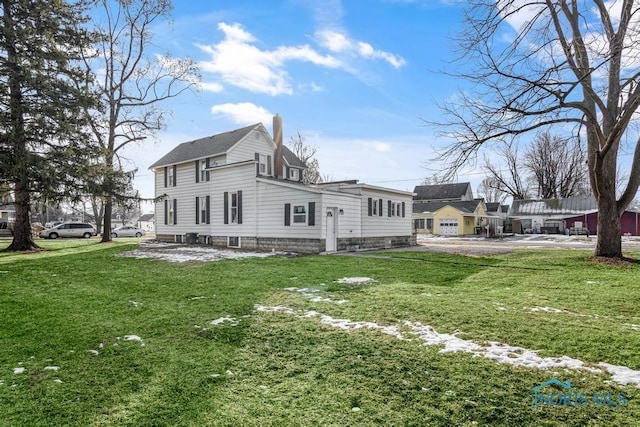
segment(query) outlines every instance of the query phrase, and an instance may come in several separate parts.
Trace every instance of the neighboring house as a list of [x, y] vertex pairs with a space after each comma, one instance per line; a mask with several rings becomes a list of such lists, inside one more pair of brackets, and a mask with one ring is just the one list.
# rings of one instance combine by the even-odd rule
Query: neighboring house
[[[590, 234], [597, 234], [598, 211], [592, 211], [584, 214], [564, 218], [566, 228], [573, 229], [580, 229], [580, 228], [588, 230]], [[640, 236], [640, 212], [633, 209], [629, 209], [624, 211], [621, 218], [621, 231], [623, 235], [632, 236]]]
[[429, 185], [419, 185], [414, 188], [414, 202], [433, 202], [440, 201], [444, 202], [449, 201], [471, 201], [474, 199], [472, 190], [469, 182], [463, 183], [453, 183]]
[[[537, 199], [513, 200], [509, 214], [513, 227], [514, 233], [524, 233], [528, 232], [539, 233], [564, 233], [568, 225], [565, 220], [567, 218], [581, 217], [598, 211], [595, 199], [591, 196], [586, 197], [576, 197], [556, 199]], [[588, 229], [593, 233], [595, 229], [595, 221], [592, 226], [589, 222]]]
[[10, 203], [2, 204], [0, 202], [0, 222], [4, 222], [6, 223], [15, 221], [15, 208], [13, 203], [9, 202]]
[[339, 250], [406, 246], [414, 243], [410, 216], [413, 193], [362, 184], [353, 181], [308, 185], [302, 183], [302, 172], [306, 166], [282, 143], [282, 120], [276, 115], [273, 122], [273, 139], [261, 123], [181, 144], [150, 166], [155, 175], [155, 196], [163, 200], [155, 204], [156, 236], [157, 240], [177, 242], [194, 240], [219, 247], [232, 247], [256, 250], [283, 250], [313, 253]]
[[412, 215], [416, 232], [450, 236], [482, 234], [487, 223], [487, 213], [485, 204], [482, 198], [470, 200], [421, 202], [414, 202]]
[[137, 227], [148, 232], [154, 232], [155, 228], [154, 214], [144, 214], [139, 218], [137, 223]]

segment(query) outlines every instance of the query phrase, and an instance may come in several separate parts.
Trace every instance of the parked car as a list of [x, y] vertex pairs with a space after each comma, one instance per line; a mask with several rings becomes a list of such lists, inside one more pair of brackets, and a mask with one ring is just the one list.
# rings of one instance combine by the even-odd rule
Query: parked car
[[111, 235], [113, 238], [124, 237], [143, 237], [146, 233], [145, 231], [137, 227], [133, 226], [122, 226], [112, 230]]
[[86, 223], [63, 223], [51, 228], [43, 230], [38, 235], [43, 238], [55, 239], [59, 237], [78, 237], [89, 238], [97, 235], [97, 230], [93, 225]]

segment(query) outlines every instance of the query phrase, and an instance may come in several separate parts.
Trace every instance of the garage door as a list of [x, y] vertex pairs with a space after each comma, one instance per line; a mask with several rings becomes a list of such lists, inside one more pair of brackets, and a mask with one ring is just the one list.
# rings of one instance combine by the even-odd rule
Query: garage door
[[440, 218], [439, 221], [439, 235], [445, 235], [458, 236], [458, 218]]

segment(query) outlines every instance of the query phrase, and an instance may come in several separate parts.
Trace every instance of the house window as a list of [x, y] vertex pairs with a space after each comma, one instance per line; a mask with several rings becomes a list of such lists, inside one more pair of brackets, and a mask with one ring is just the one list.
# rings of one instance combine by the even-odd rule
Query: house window
[[231, 223], [238, 223], [238, 193], [232, 193], [230, 194], [231, 198], [230, 209]]
[[426, 229], [432, 230], [433, 228], [433, 220], [432, 218], [428, 218], [427, 220], [426, 218]]
[[294, 211], [293, 222], [296, 223], [306, 223], [306, 213], [305, 206], [303, 205], [301, 206], [294, 206]]
[[240, 248], [240, 237], [236, 236], [229, 236], [228, 239], [228, 247]]
[[376, 199], [374, 199], [372, 203], [372, 213], [375, 217], [377, 214], [378, 204], [378, 200]]
[[207, 161], [206, 159], [200, 161], [200, 181], [205, 182], [205, 181], [209, 181], [208, 176], [209, 175], [206, 169], [207, 169]]
[[259, 157], [259, 173], [262, 174], [266, 174], [267, 172], [267, 156], [262, 154], [260, 154]]
[[168, 223], [171, 224], [175, 224], [175, 202], [175, 198], [172, 202], [171, 200], [169, 204], [168, 202]]
[[290, 168], [289, 173], [289, 178], [292, 180], [299, 181], [299, 170], [294, 168]]
[[200, 197], [199, 202], [199, 211], [200, 223], [203, 224], [207, 223], [207, 198], [205, 197]]
[[175, 186], [175, 171], [173, 167], [169, 167], [167, 171], [168, 173], [168, 186]]
[[396, 203], [395, 205], [396, 211], [396, 216], [401, 216], [401, 205], [400, 203]]
[[425, 219], [415, 219], [414, 222], [414, 227], [416, 230], [425, 229]]

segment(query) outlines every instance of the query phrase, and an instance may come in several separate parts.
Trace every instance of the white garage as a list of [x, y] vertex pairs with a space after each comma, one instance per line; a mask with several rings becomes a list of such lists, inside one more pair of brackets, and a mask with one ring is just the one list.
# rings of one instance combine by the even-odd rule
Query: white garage
[[457, 236], [458, 234], [458, 218], [440, 218], [439, 221], [439, 228], [438, 235]]

